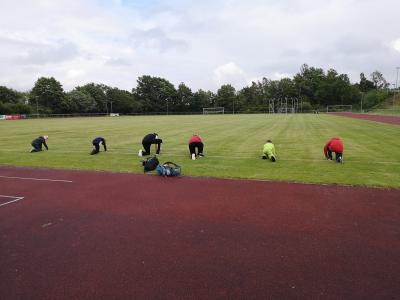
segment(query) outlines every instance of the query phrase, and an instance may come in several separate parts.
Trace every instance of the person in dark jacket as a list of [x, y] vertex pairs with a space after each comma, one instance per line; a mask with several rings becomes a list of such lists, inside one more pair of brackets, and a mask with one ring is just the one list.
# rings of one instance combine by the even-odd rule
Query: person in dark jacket
[[39, 136], [39, 137], [34, 140], [33, 140], [31, 144], [33, 148], [32, 148], [30, 152], [38, 152], [42, 151], [42, 145], [44, 145], [46, 149], [47, 150], [48, 150], [48, 146], [47, 146], [46, 142], [48, 138], [48, 136]]
[[[192, 160], [195, 160], [197, 156], [201, 157], [204, 156], [203, 153], [204, 144], [203, 143], [201, 137], [195, 134], [194, 136], [193, 134], [188, 143], [190, 155]], [[196, 148], [197, 150], [197, 155], [196, 152]]]
[[94, 148], [90, 154], [93, 155], [99, 153], [100, 149], [100, 145], [103, 145], [104, 149], [104, 151], [107, 151], [106, 140], [102, 137], [96, 137], [92, 142]]
[[332, 152], [335, 152], [335, 158], [336, 162], [341, 163], [343, 162], [343, 155], [344, 147], [343, 143], [341, 139], [337, 137], [334, 137], [327, 142], [324, 147], [324, 154], [327, 160], [332, 160]]
[[143, 156], [150, 155], [150, 149], [152, 144], [155, 144], [156, 148], [156, 154], [159, 155], [161, 150], [161, 143], [163, 142], [162, 139], [160, 139], [157, 133], [150, 133], [152, 134], [148, 134], [143, 138], [142, 143], [144, 150], [140, 149], [138, 154], [139, 156]]

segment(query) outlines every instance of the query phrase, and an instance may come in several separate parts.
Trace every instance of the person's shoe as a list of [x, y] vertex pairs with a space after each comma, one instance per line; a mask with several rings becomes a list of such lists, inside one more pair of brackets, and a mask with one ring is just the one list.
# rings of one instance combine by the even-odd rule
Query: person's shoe
[[262, 156], [262, 159], [265, 160], [267, 159], [267, 156], [263, 155], [265, 156]]
[[273, 155], [271, 158], [272, 163], [273, 162], [277, 161], [276, 160], [276, 159]]
[[196, 159], [196, 157], [194, 153], [191, 155], [191, 159], [194, 160]]
[[204, 157], [204, 154], [203, 153], [199, 153], [198, 156], [203, 157]]
[[140, 157], [144, 156], [143, 155], [143, 150], [139, 150], [138, 155]]

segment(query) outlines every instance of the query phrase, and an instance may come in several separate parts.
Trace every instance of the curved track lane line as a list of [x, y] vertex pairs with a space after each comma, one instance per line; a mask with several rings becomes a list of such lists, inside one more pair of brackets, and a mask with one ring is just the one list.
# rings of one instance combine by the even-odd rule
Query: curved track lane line
[[72, 183], [74, 181], [66, 180], [56, 179], [40, 178], [24, 177], [10, 176], [6, 176], [0, 175], [0, 178], [13, 179], [28, 180], [41, 181], [58, 182]]

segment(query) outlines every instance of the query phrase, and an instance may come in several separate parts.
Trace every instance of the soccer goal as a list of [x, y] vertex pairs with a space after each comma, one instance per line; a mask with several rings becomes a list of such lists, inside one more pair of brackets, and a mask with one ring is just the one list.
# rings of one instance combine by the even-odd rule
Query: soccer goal
[[352, 105], [328, 105], [326, 109], [326, 112], [352, 112]]
[[224, 107], [214, 107], [212, 108], [203, 108], [203, 114], [224, 114]]

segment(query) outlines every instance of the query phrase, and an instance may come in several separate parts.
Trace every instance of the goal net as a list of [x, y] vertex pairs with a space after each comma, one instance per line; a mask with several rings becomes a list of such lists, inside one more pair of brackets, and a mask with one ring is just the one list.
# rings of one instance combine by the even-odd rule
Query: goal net
[[326, 109], [326, 112], [352, 112], [352, 105], [328, 105]]
[[224, 107], [214, 107], [212, 108], [203, 108], [203, 114], [224, 114]]

